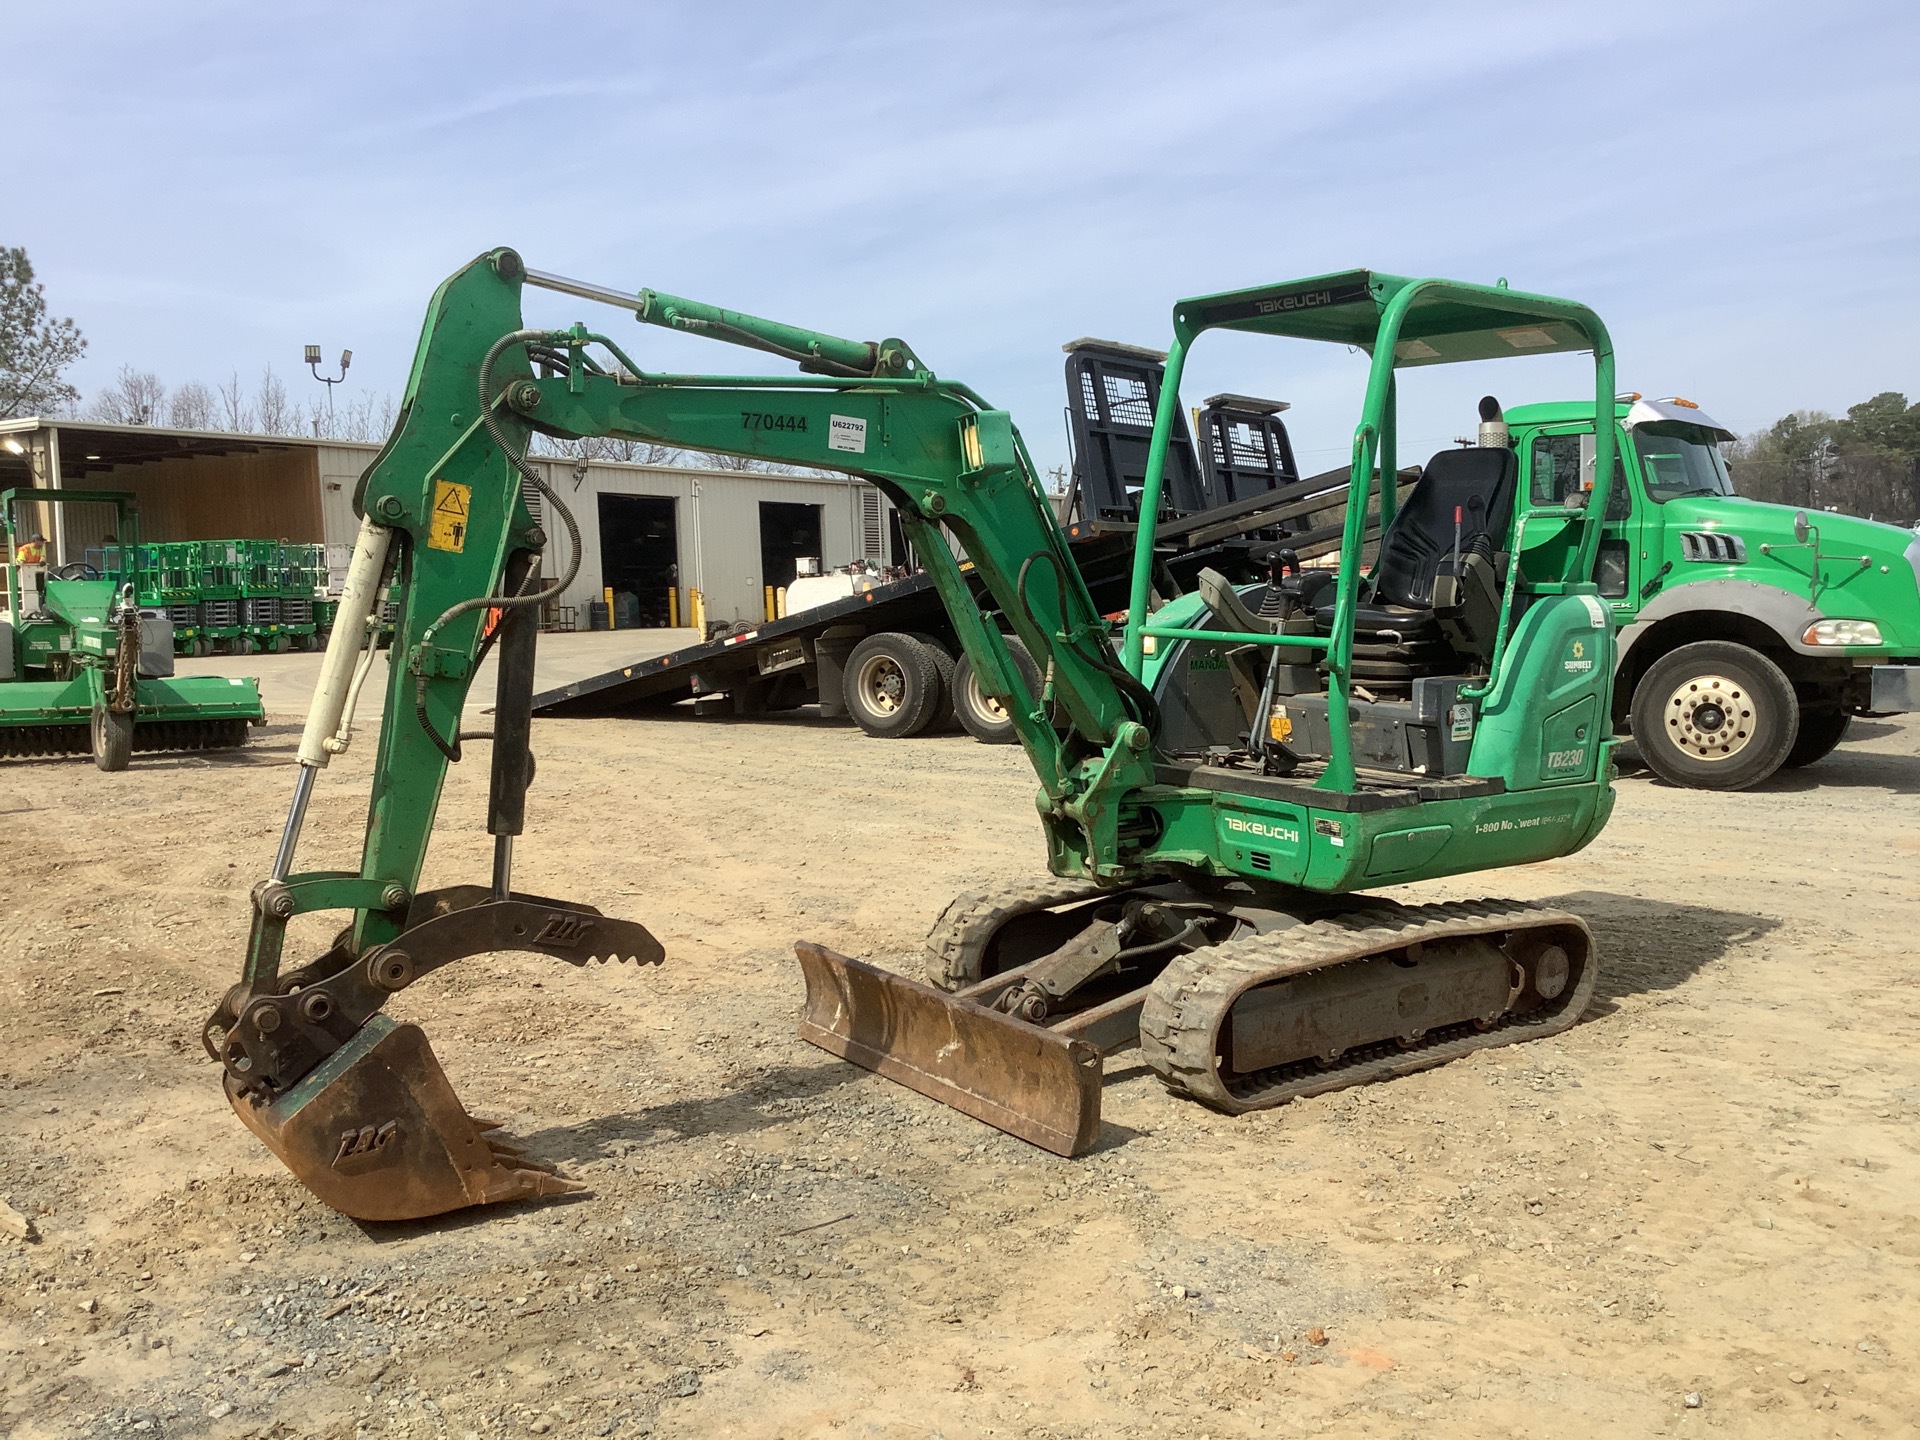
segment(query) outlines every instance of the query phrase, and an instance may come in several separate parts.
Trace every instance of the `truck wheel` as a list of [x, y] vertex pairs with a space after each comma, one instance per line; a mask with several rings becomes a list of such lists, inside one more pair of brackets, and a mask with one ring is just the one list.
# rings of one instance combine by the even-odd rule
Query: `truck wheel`
[[1762, 654], [1739, 643], [1705, 641], [1681, 646], [1653, 663], [1636, 686], [1632, 707], [1632, 731], [1644, 760], [1660, 777], [1675, 785], [1735, 791], [1752, 786], [1776, 772], [1794, 747], [1800, 722], [1793, 688], [1779, 667]]
[[96, 706], [92, 712], [91, 727], [91, 750], [97, 769], [106, 772], [126, 771], [130, 763], [133, 743], [134, 720], [132, 714], [114, 712], [103, 706]]
[[844, 672], [843, 697], [848, 712], [866, 734], [881, 738], [906, 738], [922, 732], [933, 719], [941, 693], [939, 668], [925, 644], [904, 633], [887, 632], [866, 637], [851, 652]]
[[[1012, 721], [1004, 706], [981, 689], [969, 657], [963, 654], [956, 664], [952, 681], [953, 711], [961, 727], [978, 741], [990, 744], [1011, 744], [1017, 742], [1018, 736]], [[1038, 669], [1023, 645], [1016, 637], [1008, 636], [1005, 641], [1015, 664], [1031, 693], [1037, 695], [1042, 685]]]
[[1812, 764], [1828, 755], [1842, 740], [1852, 717], [1843, 710], [1802, 707], [1800, 714], [1798, 733], [1792, 748], [1783, 762], [1783, 768], [1799, 768]]
[[939, 679], [939, 695], [929, 727], [933, 732], [948, 729], [953, 713], [953, 681], [956, 665], [953, 655], [940, 641], [922, 632], [907, 632], [911, 638], [917, 641], [925, 648], [935, 665]]

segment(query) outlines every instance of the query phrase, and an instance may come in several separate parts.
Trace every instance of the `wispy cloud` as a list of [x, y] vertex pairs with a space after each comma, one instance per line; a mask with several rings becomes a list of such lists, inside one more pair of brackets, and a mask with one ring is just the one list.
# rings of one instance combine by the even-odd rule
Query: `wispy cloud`
[[[1905, 7], [1236, 4], [875, 8], [859, 4], [603, 7], [464, 4], [153, 7], [82, 1], [11, 16], [10, 112], [27, 118], [27, 159], [0, 201], [0, 239], [28, 245], [56, 303], [93, 337], [83, 386], [130, 362], [178, 379], [292, 364], [306, 340], [354, 347], [357, 379], [398, 388], [431, 287], [487, 245], [514, 243], [538, 266], [630, 287], [652, 285], [853, 335], [902, 334], [936, 365], [1014, 409], [1047, 464], [1059, 457], [1059, 342], [1085, 332], [1160, 343], [1177, 296], [1354, 266], [1492, 279], [1586, 298], [1615, 326], [1625, 384], [1663, 393], [1682, 388], [1743, 428], [1798, 405], [1839, 406], [1885, 387], [1920, 391], [1909, 335], [1920, 307], [1920, 144], [1910, 63], [1920, 25]], [[1359, 379], [1353, 356], [1224, 340], [1197, 356], [1193, 396], [1229, 388], [1291, 398], [1302, 450], [1343, 454]], [[1527, 399], [1581, 382], [1572, 364], [1500, 375], [1428, 375], [1407, 387], [1409, 448], [1462, 430], [1481, 384]], [[677, 367], [732, 358], [645, 335], [635, 344]]]

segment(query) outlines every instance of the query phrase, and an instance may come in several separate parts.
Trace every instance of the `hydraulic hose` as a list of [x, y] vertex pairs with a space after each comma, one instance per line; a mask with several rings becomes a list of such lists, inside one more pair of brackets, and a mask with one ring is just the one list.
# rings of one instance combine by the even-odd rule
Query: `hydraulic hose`
[[[1156, 741], [1161, 727], [1161, 714], [1157, 701], [1149, 689], [1122, 666], [1106, 644], [1098, 644], [1091, 655], [1075, 640], [1069, 638], [1063, 633], [1061, 638], [1080, 659], [1105, 673], [1112, 682], [1135, 721], [1141, 724]], [[1070, 605], [1068, 588], [1058, 558], [1048, 550], [1036, 550], [1023, 562], [1016, 580], [1016, 595], [1021, 607], [1031, 614], [1033, 610], [1026, 593], [1029, 574], [1036, 561], [1047, 560], [1054, 578], [1062, 627], [1067, 625]]]
[[[495, 414], [492, 399], [491, 374], [498, 357], [514, 344], [550, 341], [566, 337], [553, 331], [524, 329], [506, 334], [492, 344], [481, 363], [478, 382], [481, 420], [489, 436], [525, 480], [533, 486], [559, 516], [568, 534], [568, 562], [564, 572], [548, 585], [529, 592], [539, 570], [533, 566], [513, 594], [470, 597], [447, 608], [421, 633], [420, 647], [428, 647], [439, 630], [458, 617], [485, 608], [515, 609], [537, 605], [566, 588], [578, 574], [583, 548], [577, 521], [561, 497], [509, 442]], [[451, 744], [436, 731], [427, 712], [428, 678], [420, 673], [415, 680], [416, 717], [421, 727], [449, 762], [459, 762], [461, 734], [457, 732]]]

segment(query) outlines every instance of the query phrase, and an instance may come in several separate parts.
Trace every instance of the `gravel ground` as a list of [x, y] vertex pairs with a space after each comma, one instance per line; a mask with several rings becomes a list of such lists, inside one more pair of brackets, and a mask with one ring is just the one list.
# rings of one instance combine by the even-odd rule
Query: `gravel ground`
[[[1920, 894], [1920, 724], [1865, 723], [1829, 761], [1745, 795], [1703, 795], [1628, 776], [1608, 833], [1569, 860], [1389, 893], [1418, 900], [1508, 894], [1584, 913], [1601, 941], [1601, 989], [1584, 1022], [1560, 1037], [1235, 1121], [1173, 1099], [1127, 1054], [1109, 1061], [1106, 1142], [1083, 1161], [1058, 1161], [794, 1040], [800, 984], [790, 942], [802, 937], [906, 967], [939, 908], [957, 891], [1039, 868], [1029, 775], [1017, 753], [943, 736], [883, 744], [819, 721], [718, 724], [665, 720], [545, 722], [518, 883], [642, 920], [668, 945], [665, 967], [570, 970], [527, 957], [474, 959], [420, 984], [391, 1008], [425, 1025], [460, 1094], [592, 1193], [409, 1225], [355, 1225], [312, 1201], [228, 1112], [196, 1033], [241, 962], [249, 885], [265, 872], [290, 785], [294, 727], [275, 723], [240, 757], [141, 758], [119, 777], [78, 762], [0, 764], [0, 1192], [34, 1237], [0, 1228], [0, 1433], [22, 1437], [447, 1435], [1388, 1436], [1905, 1435], [1919, 1416], [1920, 970], [1913, 923]], [[485, 879], [485, 766], [465, 764], [451, 778], [427, 884]], [[370, 745], [324, 777], [301, 864], [348, 864], [357, 853]], [[325, 944], [318, 918], [295, 927], [299, 954]]]

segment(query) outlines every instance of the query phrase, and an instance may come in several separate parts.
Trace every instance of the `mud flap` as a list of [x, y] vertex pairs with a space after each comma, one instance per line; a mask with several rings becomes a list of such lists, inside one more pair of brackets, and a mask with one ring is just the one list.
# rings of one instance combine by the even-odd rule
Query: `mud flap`
[[805, 980], [806, 1002], [797, 1034], [811, 1043], [1055, 1154], [1071, 1158], [1092, 1149], [1100, 1132], [1103, 1069], [1100, 1050], [1085, 1041], [1065, 1036], [810, 943], [795, 946]]
[[466, 1114], [420, 1027], [376, 1014], [347, 1042], [272, 1103], [260, 1104], [240, 1092], [231, 1076], [225, 1081], [228, 1097], [240, 1119], [322, 1201], [351, 1218], [373, 1221], [413, 1220], [476, 1205], [574, 1192], [584, 1189], [487, 1134], [493, 1127]]

